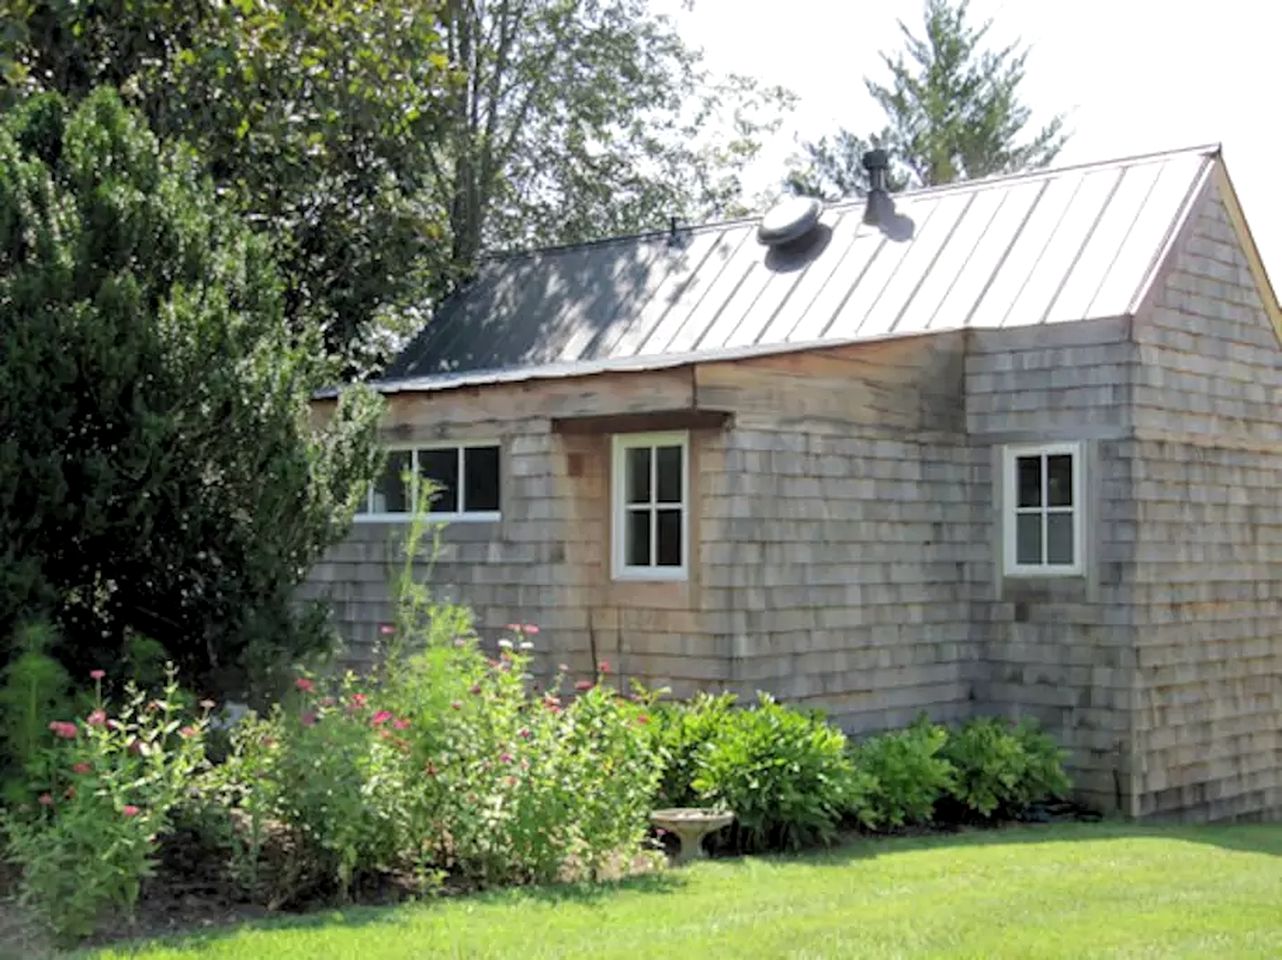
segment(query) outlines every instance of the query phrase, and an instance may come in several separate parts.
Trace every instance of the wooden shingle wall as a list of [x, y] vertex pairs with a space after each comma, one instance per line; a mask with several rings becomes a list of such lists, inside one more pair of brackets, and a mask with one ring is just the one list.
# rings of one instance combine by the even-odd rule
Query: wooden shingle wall
[[1221, 199], [1212, 191], [1202, 204], [1150, 309], [1134, 322], [1140, 362], [1134, 400], [1135, 440], [1128, 446], [1137, 511], [1134, 564], [1126, 580], [1135, 608], [1137, 658], [1136, 749], [1136, 814], [1216, 819], [1278, 815], [1282, 807], [1282, 352]]
[[[1124, 572], [1132, 560], [1134, 529], [1126, 440], [1131, 425], [1128, 398], [1137, 360], [1128, 320], [1116, 319], [1033, 328], [972, 331], [966, 358], [966, 409], [971, 441], [976, 452], [976, 506], [984, 520], [982, 556], [968, 567], [973, 637], [981, 653], [976, 712], [1035, 717], [1069, 752], [1068, 766], [1080, 797], [1099, 809], [1114, 810], [1125, 808], [1129, 776], [1134, 653]], [[1007, 444], [1039, 443], [1058, 440], [1081, 440], [1084, 454], [1085, 562], [1082, 576], [1062, 578], [1015, 578], [1004, 576], [1000, 531], [1002, 447]]]

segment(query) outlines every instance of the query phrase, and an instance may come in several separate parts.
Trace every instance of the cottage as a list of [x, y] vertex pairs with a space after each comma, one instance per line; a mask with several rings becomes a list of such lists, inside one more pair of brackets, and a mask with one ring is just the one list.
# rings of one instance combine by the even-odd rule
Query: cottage
[[310, 590], [334, 599], [337, 620], [358, 652], [388, 616], [386, 573], [410, 498], [397, 479], [405, 467], [445, 485], [433, 508], [449, 525], [431, 577], [441, 591], [473, 605], [486, 632], [516, 620], [540, 624], [539, 670], [567, 663], [582, 676], [607, 659], [622, 682], [774, 693], [789, 702], [818, 706], [855, 733], [907, 723], [922, 710], [944, 721], [986, 712], [1037, 716], [1066, 746], [1084, 799], [1131, 816], [1255, 817], [1282, 812], [1282, 360], [1280, 311], [1217, 148], [1212, 146], [811, 208], [793, 203], [765, 220], [720, 223], [494, 259], [444, 308], [386, 373], [388, 474], [371, 492], [352, 536], [317, 569]]

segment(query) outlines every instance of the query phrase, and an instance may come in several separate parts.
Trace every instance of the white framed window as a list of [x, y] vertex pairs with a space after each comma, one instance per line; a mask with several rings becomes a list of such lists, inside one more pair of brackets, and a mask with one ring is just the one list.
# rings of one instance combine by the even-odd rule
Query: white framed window
[[688, 432], [675, 432], [614, 435], [612, 463], [612, 533], [613, 573], [615, 579], [650, 580], [684, 580], [688, 577], [689, 477], [689, 449]]
[[1082, 456], [1080, 443], [1067, 442], [1005, 447], [1003, 461], [1003, 512], [1005, 573], [1016, 576], [1067, 576], [1080, 574], [1083, 568], [1083, 539]]
[[383, 471], [367, 492], [365, 502], [357, 511], [356, 520], [364, 522], [404, 521], [412, 514], [423, 482], [430, 481], [434, 488], [427, 511], [433, 519], [456, 521], [496, 521], [501, 517], [500, 446], [496, 441], [455, 441], [388, 447]]

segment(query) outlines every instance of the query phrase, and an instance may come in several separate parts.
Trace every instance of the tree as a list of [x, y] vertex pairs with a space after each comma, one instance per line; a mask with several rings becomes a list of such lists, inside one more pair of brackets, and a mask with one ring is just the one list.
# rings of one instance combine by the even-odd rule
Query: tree
[[286, 312], [300, 327], [319, 322], [330, 351], [344, 358], [351, 374], [375, 370], [400, 336], [423, 323], [432, 305], [489, 250], [578, 241], [666, 227], [671, 216], [686, 221], [736, 210], [740, 170], [755, 154], [762, 133], [777, 126], [790, 95], [740, 77], [714, 79], [664, 18], [650, 15], [643, 0], [284, 0], [103, 0], [91, 4], [0, 0], [0, 78], [6, 78], [11, 99], [49, 88], [74, 98], [104, 81], [118, 87], [163, 137], [181, 136], [197, 147], [213, 177], [272, 238], [286, 282]]
[[643, 0], [493, 0], [487, 3], [447, 2], [443, 26], [450, 59], [464, 79], [445, 103], [447, 136], [438, 143], [432, 167], [435, 194], [449, 212], [454, 262], [465, 271], [483, 250], [585, 241], [611, 235], [665, 228], [671, 216], [687, 222], [733, 210], [740, 193], [739, 172], [756, 154], [762, 134], [777, 127], [793, 96], [743, 77], [713, 78], [701, 65], [700, 54], [685, 45], [666, 18], [650, 15]]
[[225, 691], [241, 686], [246, 675], [318, 649], [324, 637], [294, 605], [294, 591], [323, 549], [340, 538], [376, 467], [377, 400], [360, 390], [346, 394], [325, 426], [312, 425], [309, 398], [338, 372], [323, 356], [317, 336], [288, 326], [268, 240], [251, 232], [202, 175], [202, 166], [188, 148], [162, 145], [110, 89], [92, 93], [72, 112], [54, 94], [30, 98], [0, 119], [0, 423], [0, 645], [23, 619], [50, 618], [62, 632], [57, 654], [76, 677], [119, 660], [132, 633], [158, 638], [194, 685]]
[[1054, 159], [1065, 142], [1062, 115], [1057, 115], [1027, 139], [1020, 138], [1031, 117], [1031, 110], [1017, 98], [1029, 51], [1016, 43], [994, 51], [982, 46], [993, 21], [988, 20], [976, 29], [967, 22], [968, 0], [927, 0], [924, 14], [925, 39], [917, 38], [902, 21], [898, 23], [905, 38], [907, 54], [880, 55], [892, 78], [889, 87], [866, 78], [867, 90], [887, 115], [888, 125], [882, 132], [863, 139], [843, 128], [832, 137], [804, 143], [805, 160], [786, 179], [794, 191], [812, 195], [844, 196], [863, 192], [868, 185], [861, 162], [863, 153], [874, 146], [886, 148], [894, 159], [891, 187], [926, 186], [1044, 167]]
[[349, 374], [374, 369], [400, 334], [416, 327], [449, 263], [445, 218], [424, 191], [443, 98], [452, 81], [435, 9], [420, 0], [289, 0], [281, 3], [199, 0], [110, 0], [91, 4], [0, 1], [0, 74], [7, 78], [11, 101], [37, 90], [53, 90], [75, 100], [100, 84], [116, 85], [163, 139], [181, 137], [194, 145], [218, 184], [271, 240], [285, 280], [286, 311], [298, 330], [319, 325], [328, 351], [343, 358]]

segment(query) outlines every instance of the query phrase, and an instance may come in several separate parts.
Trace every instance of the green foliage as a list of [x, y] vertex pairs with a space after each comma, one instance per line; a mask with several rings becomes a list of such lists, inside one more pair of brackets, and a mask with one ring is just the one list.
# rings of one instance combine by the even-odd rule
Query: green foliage
[[880, 55], [891, 76], [890, 87], [866, 78], [865, 87], [887, 116], [888, 127], [866, 139], [842, 128], [833, 137], [803, 144], [805, 158], [786, 181], [795, 192], [819, 196], [847, 196], [866, 191], [867, 179], [861, 162], [864, 152], [877, 145], [889, 150], [893, 163], [891, 188], [932, 185], [1044, 167], [1054, 160], [1066, 140], [1062, 116], [1057, 115], [1025, 141], [1020, 137], [1031, 118], [1031, 110], [1018, 99], [1029, 51], [1014, 44], [993, 51], [983, 45], [993, 21], [974, 27], [967, 21], [968, 0], [927, 0], [924, 17], [925, 39], [918, 37], [900, 20], [908, 54]]
[[809, 843], [830, 841], [850, 801], [856, 773], [846, 753], [846, 737], [817, 714], [803, 713], [780, 705], [763, 693], [754, 707], [726, 712], [717, 736], [699, 757], [692, 787], [706, 803], [735, 811], [738, 848], [748, 851], [799, 847]]
[[1065, 794], [1070, 784], [1062, 766], [1063, 754], [1050, 737], [1040, 730], [1034, 721], [1026, 719], [1016, 726], [997, 718], [977, 718], [950, 734], [942, 755], [953, 765], [955, 775], [949, 792], [954, 799], [968, 810], [984, 819], [996, 816], [1007, 818], [1020, 815], [1032, 802]]
[[54, 634], [50, 624], [37, 622], [18, 628], [14, 657], [0, 674], [0, 772], [5, 778], [5, 800], [16, 800], [25, 788], [26, 771], [37, 758], [47, 742], [49, 722], [67, 714], [70, 708], [72, 684], [67, 671], [46, 652], [53, 646]]
[[154, 838], [168, 828], [172, 815], [204, 763], [205, 716], [184, 719], [174, 707], [178, 691], [172, 675], [162, 695], [154, 699], [130, 685], [118, 710], [99, 697], [85, 719], [52, 722], [39, 763], [38, 783], [25, 804], [4, 818], [8, 857], [22, 868], [21, 897], [63, 939], [89, 934], [104, 911], [110, 908], [133, 914], [142, 881], [154, 871]]
[[924, 716], [908, 728], [871, 737], [854, 750], [854, 762], [858, 770], [872, 778], [874, 784], [868, 791], [859, 810], [859, 818], [869, 825], [896, 827], [930, 822], [937, 801], [953, 786], [953, 768], [943, 754], [949, 733], [943, 726], [931, 724]]
[[714, 695], [700, 693], [686, 703], [654, 703], [650, 711], [651, 722], [649, 726], [653, 745], [663, 764], [663, 773], [655, 803], [656, 807], [678, 807], [695, 805], [698, 800], [693, 784], [701, 759], [730, 721], [736, 698], [731, 694]]
[[247, 674], [324, 649], [329, 637], [295, 603], [294, 591], [322, 550], [342, 536], [358, 496], [375, 472], [377, 399], [361, 391], [340, 398], [323, 427], [310, 421], [309, 397], [336, 376], [313, 335], [287, 326], [268, 244], [228, 211], [188, 150], [163, 146], [111, 91], [101, 90], [70, 111], [51, 95], [28, 100], [0, 118], [0, 417], [7, 425], [0, 442], [0, 639], [21, 619], [48, 614], [62, 637], [52, 652], [77, 678], [102, 662], [118, 662], [130, 633], [164, 637], [185, 678], [200, 689], [241, 688]]

